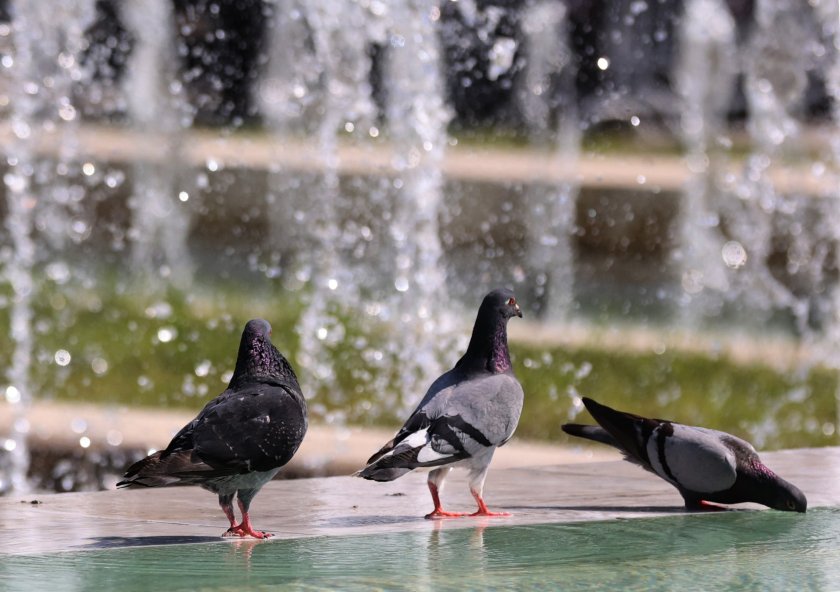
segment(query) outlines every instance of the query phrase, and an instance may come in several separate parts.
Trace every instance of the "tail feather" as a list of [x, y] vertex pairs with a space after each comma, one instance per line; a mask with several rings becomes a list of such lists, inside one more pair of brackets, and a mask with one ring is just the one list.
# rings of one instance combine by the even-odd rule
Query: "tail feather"
[[369, 458], [366, 462], [367, 466], [371, 464], [380, 457], [394, 449], [396, 445], [396, 437], [387, 443]]
[[387, 452], [383, 455], [371, 457], [375, 460], [353, 475], [366, 479], [377, 481], [391, 481], [402, 476], [415, 468], [422, 468], [446, 465], [461, 459], [460, 455], [445, 455], [432, 450], [430, 444], [412, 447], [407, 445], [399, 445], [391, 451]]
[[660, 424], [660, 420], [650, 419], [630, 413], [619, 411], [588, 398], [584, 397], [583, 402], [588, 411], [595, 419], [619, 444], [620, 449], [640, 462], [645, 462], [647, 458], [644, 446], [651, 431]]
[[578, 437], [590, 440], [611, 446], [623, 450], [619, 442], [604, 429], [599, 426], [576, 424], [565, 424], [560, 427], [566, 433]]
[[199, 483], [209, 478], [220, 475], [220, 471], [195, 458], [191, 451], [184, 450], [171, 453], [164, 456], [163, 451], [158, 451], [140, 460], [129, 467], [121, 481], [116, 484], [118, 488], [138, 486], [145, 487], [158, 487]]

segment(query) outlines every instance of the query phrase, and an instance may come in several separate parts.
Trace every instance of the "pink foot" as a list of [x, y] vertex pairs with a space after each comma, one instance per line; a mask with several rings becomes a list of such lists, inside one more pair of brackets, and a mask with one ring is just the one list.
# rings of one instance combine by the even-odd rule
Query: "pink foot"
[[471, 517], [509, 517], [513, 514], [506, 512], [492, 512], [485, 508], [480, 510], [468, 515]]
[[707, 511], [713, 512], [722, 511], [728, 511], [730, 508], [701, 500], [697, 503], [690, 506], [689, 505], [685, 506], [690, 510]]
[[478, 490], [470, 490], [478, 506], [478, 510], [474, 513], [469, 515], [472, 517], [508, 517], [512, 514], [505, 512], [490, 512]]
[[226, 537], [235, 537], [233, 536], [243, 537], [250, 536], [257, 539], [266, 539], [273, 536], [271, 533], [255, 530], [248, 524], [240, 524], [231, 527], [221, 536]]
[[434, 519], [457, 518], [467, 516], [467, 513], [455, 512], [451, 512], [445, 511], [441, 508], [435, 508], [432, 512], [424, 516], [427, 519]]

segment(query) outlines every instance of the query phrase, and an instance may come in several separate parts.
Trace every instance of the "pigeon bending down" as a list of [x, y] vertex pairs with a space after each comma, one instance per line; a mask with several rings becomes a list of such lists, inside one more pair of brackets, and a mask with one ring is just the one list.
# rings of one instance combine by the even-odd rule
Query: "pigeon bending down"
[[[271, 327], [266, 320], [256, 319], [248, 322], [243, 332], [234, 373], [227, 388], [221, 395], [209, 402], [201, 412], [174, 437], [165, 450], [156, 452], [132, 465], [117, 486], [135, 486], [156, 487], [174, 485], [198, 485], [218, 495], [219, 503], [230, 522], [230, 527], [223, 536], [250, 536], [260, 539], [270, 537], [269, 533], [253, 530], [248, 513], [250, 504], [257, 493], [294, 455], [301, 443], [307, 428], [307, 414], [305, 402], [295, 374], [288, 362], [270, 341]], [[234, 496], [238, 496], [238, 503], [242, 516], [241, 522], [236, 524], [233, 506]]]
[[466, 514], [443, 511], [439, 496], [445, 478], [454, 465], [468, 468], [470, 490], [479, 507], [473, 516], [506, 516], [510, 514], [490, 512], [482, 497], [484, 481], [495, 449], [510, 440], [518, 423], [524, 399], [523, 391], [512, 370], [507, 341], [507, 322], [512, 316], [523, 316], [513, 293], [506, 289], [497, 289], [487, 295], [480, 306], [467, 351], [452, 369], [435, 380], [416, 409], [395, 436], [368, 460], [367, 466], [355, 475], [374, 481], [391, 481], [416, 468], [431, 468], [428, 484], [435, 508], [426, 518], [458, 517]]
[[561, 426], [566, 433], [613, 446], [622, 452], [627, 460], [655, 474], [676, 487], [684, 499], [687, 508], [700, 509], [708, 502], [728, 504], [755, 502], [777, 510], [806, 512], [807, 501], [803, 493], [795, 486], [779, 477], [763, 464], [753, 446], [747, 442], [727, 433], [705, 428], [689, 426], [658, 419], [650, 419], [615, 410], [585, 397], [582, 402], [600, 426], [569, 424]]

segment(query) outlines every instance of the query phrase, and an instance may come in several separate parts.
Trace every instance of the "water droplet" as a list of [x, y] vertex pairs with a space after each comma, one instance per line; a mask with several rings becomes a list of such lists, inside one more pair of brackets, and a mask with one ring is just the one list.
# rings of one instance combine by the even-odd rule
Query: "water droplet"
[[68, 122], [73, 121], [76, 117], [76, 110], [73, 106], [69, 104], [65, 104], [60, 107], [58, 111], [59, 117], [63, 120]]
[[186, 191], [180, 191], [178, 195], [180, 201], [182, 202], [186, 202], [188, 201], [190, 196], [189, 195]]
[[601, 57], [596, 61], [597, 66], [600, 70], [604, 71], [608, 69], [610, 64], [609, 60], [605, 57]]
[[62, 367], [66, 366], [70, 363], [71, 359], [71, 355], [68, 351], [63, 349], [58, 349], [54, 355], [54, 359], [57, 364]]
[[5, 395], [6, 401], [11, 404], [19, 403], [21, 399], [21, 395], [19, 390], [14, 386], [11, 385], [6, 388]]
[[634, 115], [630, 118], [630, 122], [633, 127], [638, 127], [640, 124], [640, 119], [639, 117]]
[[163, 327], [158, 330], [157, 335], [158, 340], [163, 343], [168, 343], [174, 340], [177, 336], [177, 330], [173, 327]]
[[94, 373], [98, 376], [102, 376], [107, 372], [109, 367], [108, 362], [104, 358], [100, 357], [95, 357], [91, 362], [91, 367]]
[[70, 426], [72, 431], [77, 434], [82, 434], [87, 430], [88, 426], [87, 422], [82, 418], [74, 418], [71, 422]]
[[112, 446], [119, 446], [123, 441], [123, 434], [117, 430], [112, 429], [107, 432], [106, 439], [107, 443]]
[[204, 360], [196, 366], [194, 371], [197, 377], [206, 377], [209, 373], [212, 368], [212, 363], [208, 360]]
[[723, 245], [721, 253], [724, 263], [730, 268], [737, 269], [743, 266], [747, 261], [747, 253], [742, 244], [737, 241], [729, 241]]
[[7, 451], [7, 452], [11, 452], [15, 450], [17, 446], [16, 442], [14, 440], [10, 439], [6, 439], [3, 444], [3, 449]]
[[87, 162], [82, 165], [82, 170], [84, 175], [88, 176], [92, 176], [95, 172], [95, 166], [93, 163]]
[[79, 445], [83, 448], [89, 448], [91, 444], [91, 439], [85, 436], [84, 436], [79, 439]]

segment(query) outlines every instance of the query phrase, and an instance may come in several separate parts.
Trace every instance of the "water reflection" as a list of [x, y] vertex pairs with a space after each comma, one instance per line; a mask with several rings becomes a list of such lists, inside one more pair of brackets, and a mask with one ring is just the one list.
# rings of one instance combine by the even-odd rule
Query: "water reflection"
[[608, 522], [505, 527], [448, 528], [442, 521], [421, 532], [359, 536], [151, 547], [3, 559], [0, 575], [7, 591], [41, 589], [84, 590], [92, 587], [133, 591], [164, 585], [165, 589], [248, 590], [273, 585], [291, 589], [324, 589], [363, 590], [371, 587], [398, 590], [522, 589], [532, 587], [557, 587], [579, 590], [616, 589], [694, 589], [699, 581], [706, 590], [781, 589], [795, 582], [798, 589], [832, 589], [840, 585], [840, 510], [819, 508], [802, 516], [768, 511], [734, 512], [703, 516], [689, 515], [655, 519], [614, 520]]

